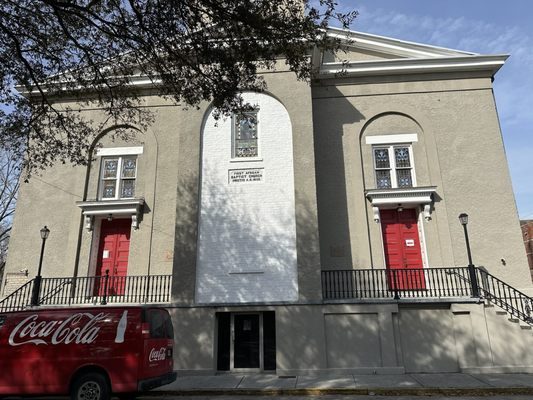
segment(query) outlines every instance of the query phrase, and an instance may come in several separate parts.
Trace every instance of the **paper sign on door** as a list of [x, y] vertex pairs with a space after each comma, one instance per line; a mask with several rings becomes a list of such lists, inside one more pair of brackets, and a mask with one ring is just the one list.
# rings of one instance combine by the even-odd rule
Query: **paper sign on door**
[[413, 239], [406, 239], [405, 242], [406, 247], [414, 247], [415, 244]]
[[109, 258], [109, 250], [104, 249], [103, 252], [102, 258]]

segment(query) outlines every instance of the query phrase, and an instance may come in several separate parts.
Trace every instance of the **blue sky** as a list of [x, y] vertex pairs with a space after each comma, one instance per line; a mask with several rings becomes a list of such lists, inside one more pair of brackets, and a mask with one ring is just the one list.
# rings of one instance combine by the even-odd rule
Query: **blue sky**
[[351, 27], [354, 30], [455, 49], [487, 54], [511, 54], [505, 66], [497, 73], [494, 85], [495, 93], [507, 156], [520, 218], [533, 218], [533, 23], [531, 19], [533, 14], [533, 0], [510, 0], [506, 2], [491, 0], [339, 0], [339, 8], [344, 10], [355, 9], [361, 13]]

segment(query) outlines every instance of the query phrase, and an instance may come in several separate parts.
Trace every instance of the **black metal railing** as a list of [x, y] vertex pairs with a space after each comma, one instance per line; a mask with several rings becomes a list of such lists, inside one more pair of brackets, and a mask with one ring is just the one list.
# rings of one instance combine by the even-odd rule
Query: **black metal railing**
[[489, 273], [486, 269], [481, 267], [476, 269], [480, 292], [484, 299], [500, 307], [512, 316], [521, 320], [529, 324], [533, 324], [533, 299], [522, 292], [514, 288], [498, 278]]
[[473, 292], [469, 277], [468, 267], [454, 267], [451, 268], [396, 269], [368, 269], [346, 270], [330, 270], [322, 271], [322, 283], [323, 299], [328, 300], [357, 299], [379, 299], [432, 298], [450, 298], [471, 297]]
[[35, 279], [32, 279], [13, 292], [1, 301], [0, 302], [0, 312], [12, 311], [16, 311], [21, 310], [27, 307], [30, 303], [32, 293]]
[[[168, 303], [171, 299], [172, 275], [124, 276], [111, 276], [107, 274], [103, 276], [81, 277], [42, 278], [39, 293], [38, 305], [77, 305], [121, 303], [137, 304]], [[0, 302], [0, 311], [17, 311], [28, 307], [31, 303], [31, 297], [34, 279]]]

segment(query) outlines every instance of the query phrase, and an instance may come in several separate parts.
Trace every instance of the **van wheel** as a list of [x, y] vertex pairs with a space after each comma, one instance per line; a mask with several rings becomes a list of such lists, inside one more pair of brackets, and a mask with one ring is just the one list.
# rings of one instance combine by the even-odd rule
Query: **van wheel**
[[88, 373], [79, 377], [74, 381], [71, 392], [71, 400], [111, 400], [109, 385], [105, 377], [99, 373]]

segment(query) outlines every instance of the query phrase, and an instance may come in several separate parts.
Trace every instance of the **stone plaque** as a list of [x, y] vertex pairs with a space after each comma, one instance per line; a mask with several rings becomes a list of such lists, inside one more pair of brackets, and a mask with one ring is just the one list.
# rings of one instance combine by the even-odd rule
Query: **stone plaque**
[[264, 168], [251, 168], [249, 169], [241, 169], [229, 170], [229, 183], [232, 184], [244, 183], [257, 182], [264, 182]]

